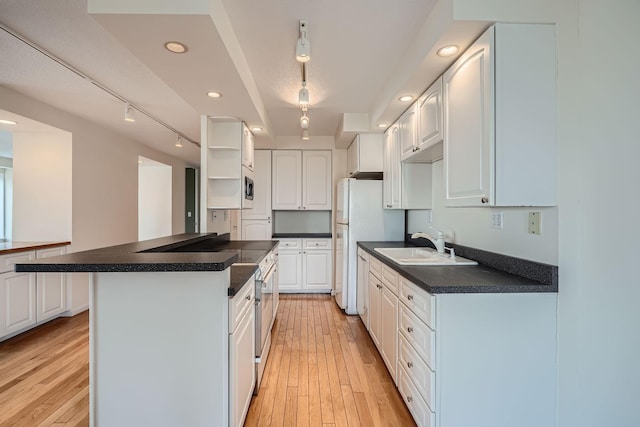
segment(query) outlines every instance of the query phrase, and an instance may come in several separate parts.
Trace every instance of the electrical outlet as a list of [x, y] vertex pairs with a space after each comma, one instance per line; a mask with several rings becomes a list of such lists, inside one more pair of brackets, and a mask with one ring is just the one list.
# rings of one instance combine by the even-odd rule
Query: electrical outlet
[[492, 212], [492, 228], [495, 229], [503, 229], [503, 222], [504, 216], [502, 211], [498, 211], [500, 212]]
[[531, 234], [540, 235], [541, 233], [541, 212], [529, 212], [528, 217], [528, 233]]

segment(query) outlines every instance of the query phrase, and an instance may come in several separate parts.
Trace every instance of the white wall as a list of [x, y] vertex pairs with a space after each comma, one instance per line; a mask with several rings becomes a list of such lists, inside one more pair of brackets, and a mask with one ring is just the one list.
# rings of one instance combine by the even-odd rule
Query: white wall
[[172, 234], [172, 206], [171, 202], [172, 188], [171, 184], [172, 178], [172, 167], [155, 162], [151, 165], [145, 164], [150, 162], [148, 158], [145, 163], [139, 164], [138, 175], [138, 240], [144, 240], [167, 236]]
[[[429, 223], [429, 210], [409, 211], [407, 228], [409, 233], [424, 231], [432, 233], [440, 229], [448, 235], [447, 240], [463, 245], [516, 257], [557, 265], [558, 261], [558, 208], [446, 208], [445, 202], [443, 160], [432, 164], [433, 207], [431, 213], [433, 222]], [[528, 213], [531, 211], [541, 212], [541, 235], [528, 234]], [[503, 212], [503, 229], [492, 229], [492, 216], [493, 212]]]
[[640, 290], [636, 256], [640, 239], [638, 185], [640, 181], [638, 130], [640, 87], [638, 82], [640, 27], [640, 2], [631, 0], [564, 1], [560, 23], [559, 68], [560, 108], [560, 209], [559, 366], [559, 425], [588, 427], [605, 426], [627, 427], [640, 426], [637, 398], [640, 391], [640, 312], [638, 305]]
[[[170, 165], [172, 169], [172, 234], [184, 232], [184, 214], [185, 162], [155, 150], [112, 131], [8, 89], [0, 86], [0, 108], [72, 133], [72, 204], [71, 245], [67, 251], [72, 252], [137, 241], [137, 199], [138, 159], [140, 155]], [[68, 289], [70, 289], [68, 304], [73, 314], [87, 307], [89, 274], [70, 274]]]
[[540, 2], [521, 0], [455, 0], [456, 19], [480, 19], [523, 22], [558, 22], [559, 158], [559, 240], [558, 259], [559, 271], [558, 342], [559, 346], [558, 423], [559, 427], [637, 427], [640, 423], [640, 413], [637, 409], [637, 397], [640, 390], [640, 334], [637, 329], [640, 324], [640, 282], [635, 257], [640, 239], [640, 228], [637, 223], [640, 201], [636, 195], [640, 176], [640, 147], [637, 136], [639, 85], [637, 76], [640, 65], [639, 39], [640, 2], [633, 0], [544, 0]]
[[12, 241], [70, 241], [72, 236], [72, 142], [70, 133], [53, 129], [51, 132], [13, 132], [13, 186]]

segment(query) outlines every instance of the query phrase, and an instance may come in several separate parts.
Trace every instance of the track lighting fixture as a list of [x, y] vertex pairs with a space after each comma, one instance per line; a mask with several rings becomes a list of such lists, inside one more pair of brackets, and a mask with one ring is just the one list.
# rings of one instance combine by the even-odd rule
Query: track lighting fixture
[[179, 148], [181, 148], [183, 147], [182, 138], [180, 135], [178, 135], [176, 141], [175, 146]]
[[297, 41], [296, 48], [296, 61], [304, 63], [310, 61], [310, 43], [307, 37], [307, 24], [306, 20], [302, 19], [299, 22], [299, 37]]
[[125, 109], [125, 113], [124, 120], [128, 122], [135, 122], [135, 111], [131, 105], [130, 104], [126, 104]]
[[309, 134], [307, 129], [304, 129], [302, 133], [302, 140], [309, 140]]

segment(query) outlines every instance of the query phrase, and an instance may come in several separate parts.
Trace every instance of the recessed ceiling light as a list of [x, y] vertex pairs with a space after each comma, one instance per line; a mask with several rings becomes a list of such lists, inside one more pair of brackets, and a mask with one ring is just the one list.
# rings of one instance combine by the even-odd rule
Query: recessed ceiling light
[[409, 95], [405, 95], [403, 96], [402, 96], [398, 99], [402, 102], [408, 102], [414, 99], [413, 96]]
[[437, 51], [437, 55], [443, 57], [453, 56], [453, 55], [457, 54], [459, 49], [458, 46], [454, 45], [449, 45], [441, 48]]
[[0, 124], [15, 125], [17, 125], [17, 122], [12, 120], [4, 119], [0, 119]]
[[218, 98], [222, 97], [222, 94], [219, 92], [213, 91], [209, 91], [208, 93], [207, 91], [207, 96], [211, 97], [212, 98]]
[[388, 125], [385, 123], [380, 123], [376, 125], [378, 126], [376, 127], [381, 128], [386, 128]]
[[260, 132], [264, 129], [261, 127], [255, 126], [251, 128], [252, 131], [256, 132]]
[[179, 42], [175, 41], [169, 41], [164, 44], [164, 47], [168, 50], [174, 53], [178, 53], [179, 54], [187, 52], [188, 49], [187, 46]]

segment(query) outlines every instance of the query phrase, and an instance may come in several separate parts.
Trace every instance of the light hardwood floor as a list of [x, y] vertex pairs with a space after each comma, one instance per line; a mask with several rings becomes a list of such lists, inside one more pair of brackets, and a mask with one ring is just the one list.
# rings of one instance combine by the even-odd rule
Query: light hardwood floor
[[[273, 343], [264, 378], [258, 396], [253, 398], [245, 426], [411, 426], [415, 425], [365, 328], [357, 316], [344, 316], [328, 295], [281, 295], [281, 303], [272, 335]], [[88, 316], [86, 312], [75, 317], [58, 319], [0, 344], [0, 426], [88, 426]]]
[[316, 295], [286, 294], [281, 296], [277, 319], [272, 332], [272, 346], [265, 373], [258, 395], [253, 398], [245, 426], [390, 426], [411, 426], [415, 425], [380, 356], [358, 316], [346, 316], [337, 307], [333, 299], [327, 295]]
[[88, 426], [88, 386], [89, 380], [88, 357], [88, 315], [86, 312], [71, 318], [60, 318], [4, 342], [0, 343], [0, 426]]

